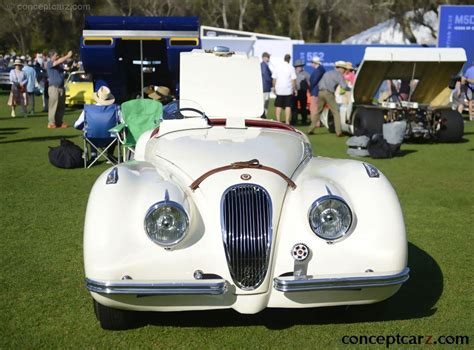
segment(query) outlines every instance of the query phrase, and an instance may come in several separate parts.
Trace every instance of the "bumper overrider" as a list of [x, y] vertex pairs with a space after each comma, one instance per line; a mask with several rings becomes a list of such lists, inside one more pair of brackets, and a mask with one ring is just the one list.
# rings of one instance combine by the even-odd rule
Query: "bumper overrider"
[[[86, 286], [89, 291], [101, 294], [144, 295], [218, 295], [226, 293], [228, 289], [228, 282], [223, 279], [213, 279], [186, 281], [161, 281], [157, 282], [149, 281], [136, 281], [132, 280], [110, 281], [97, 280], [86, 278]], [[291, 276], [276, 277], [273, 281], [273, 286], [275, 290], [282, 292], [303, 292], [307, 291], [357, 289], [376, 287], [383, 287], [397, 285], [401, 285], [409, 279], [409, 268], [405, 268], [400, 273], [382, 276], [373, 276], [317, 279], [310, 276], [303, 276], [299, 277]]]

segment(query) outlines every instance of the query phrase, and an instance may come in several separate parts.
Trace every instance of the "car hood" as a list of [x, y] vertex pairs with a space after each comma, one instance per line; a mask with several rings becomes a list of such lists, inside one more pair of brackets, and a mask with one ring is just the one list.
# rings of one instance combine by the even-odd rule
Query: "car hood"
[[380, 85], [384, 80], [393, 79], [402, 79], [411, 80], [412, 76], [419, 81], [413, 94], [411, 100], [423, 104], [429, 104], [449, 84], [451, 77], [459, 73], [467, 59], [464, 49], [458, 48], [404, 48], [396, 47], [392, 48], [382, 47], [367, 48], [362, 62], [358, 69], [353, 91], [353, 99], [356, 104], [370, 104]]
[[178, 167], [194, 180], [210, 170], [237, 162], [247, 161], [257, 159], [263, 165], [277, 169], [290, 178], [305, 156], [305, 142], [300, 133], [261, 128], [229, 129], [223, 127], [213, 127], [208, 129], [179, 131], [167, 134], [149, 141], [145, 157], [150, 162], [158, 162], [164, 159]]

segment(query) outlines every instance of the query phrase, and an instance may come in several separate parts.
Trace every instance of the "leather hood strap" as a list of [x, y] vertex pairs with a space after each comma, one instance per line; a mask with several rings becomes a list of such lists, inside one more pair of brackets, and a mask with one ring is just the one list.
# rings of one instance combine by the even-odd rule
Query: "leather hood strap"
[[298, 186], [288, 177], [285, 174], [274, 168], [270, 167], [260, 164], [257, 159], [251, 159], [253, 160], [239, 162], [235, 162], [228, 165], [212, 169], [202, 175], [193, 182], [190, 187], [193, 191], [198, 188], [201, 183], [208, 177], [219, 172], [230, 170], [243, 169], [247, 168], [254, 169], [259, 169], [271, 172], [276, 174], [283, 178], [292, 189], [294, 189]]

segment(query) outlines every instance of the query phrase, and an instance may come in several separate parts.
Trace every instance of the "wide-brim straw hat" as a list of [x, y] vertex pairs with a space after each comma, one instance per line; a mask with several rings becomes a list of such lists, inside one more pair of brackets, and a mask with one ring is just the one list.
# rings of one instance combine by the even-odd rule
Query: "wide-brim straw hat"
[[336, 61], [335, 63], [335, 67], [338, 68], [348, 69], [347, 68], [346, 61]]
[[105, 86], [101, 86], [98, 90], [98, 91], [93, 94], [93, 99], [98, 103], [102, 105], [110, 105], [114, 103], [115, 102], [115, 98], [111, 93], [110, 89], [109, 88]]
[[168, 87], [164, 86], [156, 86], [154, 87], [149, 87], [146, 89], [146, 93], [147, 93], [149, 98], [159, 101], [165, 97], [169, 97], [170, 93], [170, 89]]
[[347, 70], [352, 70], [350, 71], [354, 70], [352, 63], [349, 61], [347, 61], [345, 67]]
[[24, 65], [22, 61], [20, 59], [16, 59], [14, 62], [14, 66], [22, 66]]

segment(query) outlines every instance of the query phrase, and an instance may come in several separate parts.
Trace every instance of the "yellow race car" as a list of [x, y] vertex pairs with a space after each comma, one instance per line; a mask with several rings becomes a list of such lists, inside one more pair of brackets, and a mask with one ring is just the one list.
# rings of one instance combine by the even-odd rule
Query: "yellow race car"
[[93, 85], [92, 78], [91, 74], [87, 73], [83, 71], [75, 71], [70, 74], [65, 84], [65, 92], [66, 98], [65, 102], [68, 107], [71, 107], [77, 105], [90, 104], [95, 103], [92, 97], [93, 93]]

